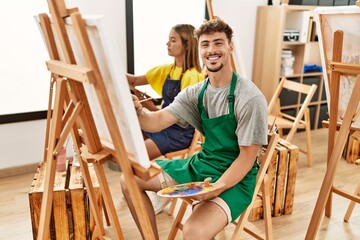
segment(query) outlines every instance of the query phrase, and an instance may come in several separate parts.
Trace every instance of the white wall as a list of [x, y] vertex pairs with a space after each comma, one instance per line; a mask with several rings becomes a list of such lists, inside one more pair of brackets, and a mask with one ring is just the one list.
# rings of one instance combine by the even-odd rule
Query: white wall
[[268, 0], [255, 0], [251, 1], [241, 0], [213, 0], [212, 2], [214, 15], [220, 17], [233, 27], [234, 31], [235, 39], [238, 40], [236, 48], [240, 54], [239, 56], [245, 69], [246, 76], [251, 80], [252, 74], [253, 55], [255, 38], [256, 16], [256, 11], [257, 7], [263, 5], [267, 5]]
[[0, 18], [0, 80], [1, 85], [0, 90], [0, 115], [43, 110], [47, 109], [47, 104], [50, 75], [46, 68], [44, 61], [48, 55], [33, 16], [39, 13], [48, 12], [47, 4], [45, 0], [30, 1], [26, 0], [13, 0], [2, 4]]
[[[154, 1], [134, 0], [134, 44], [135, 74], [138, 75], [144, 75], [149, 69], [161, 64], [173, 62], [173, 57], [168, 56], [167, 51], [167, 45], [170, 29], [177, 24], [190, 24], [197, 28], [203, 21], [205, 14], [205, 7], [204, 0], [158, 0]], [[169, 6], [177, 2], [181, 2], [181, 4], [177, 4], [176, 11], [170, 11]], [[190, 9], [189, 6], [193, 6]], [[151, 11], [148, 9], [154, 9]], [[185, 11], [188, 14], [184, 14]], [[167, 7], [168, 11], [165, 10]]]
[[[41, 120], [0, 125], [0, 169], [38, 162], [42, 159], [44, 142], [45, 124], [45, 120]], [[256, 7], [260, 5], [266, 5], [268, 0], [256, 0], [252, 1], [238, 0], [213, 0], [213, 4], [214, 14], [222, 18], [236, 28], [237, 37], [240, 41], [243, 63], [245, 67], [247, 76], [251, 79], [251, 72], [252, 66], [254, 37], [256, 20]], [[125, 6], [125, 0], [71, 0], [67, 1], [68, 7], [78, 6], [83, 15], [90, 14], [105, 14], [109, 32], [114, 30], [115, 36], [109, 40], [112, 46], [119, 46], [113, 50], [118, 51], [122, 53], [124, 62], [124, 69], [126, 69]], [[4, 55], [1, 51], [0, 58], [1, 68], [12, 69], [15, 77], [16, 70], [20, 67], [26, 67], [31, 64], [32, 59], [41, 59], [41, 56], [35, 55], [31, 52], [31, 45], [23, 50], [22, 55], [30, 58], [30, 61], [23, 63], [16, 61], [6, 61], [11, 55], [11, 51], [6, 52], [8, 56]], [[28, 36], [23, 36], [21, 31], [3, 32], [1, 36], [9, 34], [15, 39], [21, 38], [24, 44], [28, 44], [27, 39], [40, 35], [37, 29]], [[30, 16], [44, 11], [35, 11], [30, 7], [34, 2], [26, 0], [13, 0], [8, 3], [5, 8], [8, 8], [8, 4], [16, 2], [18, 6], [28, 10]], [[33, 19], [23, 19], [15, 14], [17, 16], [11, 21], [29, 21], [35, 23]], [[18, 42], [6, 46], [10, 49], [17, 50], [19, 46]], [[29, 82], [37, 80], [33, 74], [28, 74], [27, 79]], [[33, 72], [40, 71], [41, 66], [32, 69]], [[9, 12], [16, 13], [15, 9], [8, 9]], [[0, 80], [2, 84], [6, 84], [6, 81]], [[43, 81], [49, 81], [46, 77]], [[36, 0], [41, 1], [47, 2], [44, 0]], [[1, 102], [0, 106], [5, 103]]]
[[35, 121], [31, 121], [18, 123], [0, 124], [0, 169], [40, 162], [43, 158], [44, 146], [45, 140], [45, 136], [46, 120], [39, 120]]

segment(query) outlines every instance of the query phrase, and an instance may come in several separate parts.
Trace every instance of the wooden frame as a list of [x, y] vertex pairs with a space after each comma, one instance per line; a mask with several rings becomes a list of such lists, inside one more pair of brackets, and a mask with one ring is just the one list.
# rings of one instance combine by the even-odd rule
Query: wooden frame
[[[52, 116], [48, 113], [47, 136], [45, 146], [45, 151], [47, 167], [40, 217], [38, 239], [47, 239], [49, 235], [49, 225], [52, 201], [55, 170], [57, 157], [60, 147], [65, 143], [67, 136], [71, 133], [77, 154], [81, 156], [80, 167], [90, 199], [90, 206], [96, 225], [92, 238], [107, 238], [99, 209], [96, 203], [96, 196], [92, 185], [88, 167], [88, 163], [92, 163], [99, 183], [100, 192], [102, 197], [114, 231], [116, 239], [124, 239], [112, 199], [102, 164], [111, 158], [116, 159], [129, 186], [130, 194], [134, 200], [135, 210], [146, 239], [156, 239], [152, 228], [135, 179], [135, 175], [147, 180], [158, 173], [159, 169], [148, 163], [137, 146], [130, 146], [123, 141], [124, 136], [136, 137], [136, 130], [141, 137], [140, 127], [129, 131], [129, 118], [134, 126], [136, 115], [130, 99], [130, 92], [127, 84], [122, 84], [120, 93], [122, 104], [131, 103], [119, 113], [112, 101], [116, 97], [116, 93], [109, 91], [109, 78], [113, 77], [102, 71], [107, 64], [111, 65], [111, 59], [99, 59], [99, 52], [103, 51], [99, 45], [94, 45], [94, 35], [99, 29], [95, 26], [87, 26], [77, 8], [67, 9], [63, 0], [48, 0], [49, 9], [51, 14], [51, 21], [47, 14], [39, 14], [39, 26], [44, 38], [51, 60], [47, 62], [48, 69], [52, 74], [52, 80], [56, 89], [53, 100], [51, 92], [49, 99], [49, 109], [53, 105]], [[90, 86], [94, 89], [94, 96], [89, 98], [97, 100], [100, 107], [96, 108], [88, 101], [89, 93], [85, 88]], [[106, 136], [100, 127], [107, 127], [108, 137], [106, 142], [100, 140], [100, 136]], [[93, 115], [102, 114], [104, 121], [104, 125], [95, 120]], [[126, 76], [114, 75], [117, 79]], [[140, 147], [144, 142], [139, 140]], [[110, 57], [103, 53], [102, 57]], [[125, 101], [128, 96], [129, 101]]]
[[[319, 7], [314, 12], [319, 40], [320, 52], [321, 60], [323, 68], [323, 74], [326, 93], [327, 97], [328, 107], [331, 116], [332, 109], [330, 107], [331, 96], [330, 91], [330, 74], [333, 70], [330, 64], [333, 60], [333, 42], [334, 44], [333, 36], [336, 30], [342, 30], [344, 33], [344, 47], [342, 50], [342, 55], [337, 62], [343, 62], [347, 65], [354, 63], [359, 63], [358, 57], [360, 54], [360, 48], [357, 46], [360, 39], [359, 25], [360, 19], [360, 8], [357, 6], [343, 6], [341, 7]], [[341, 84], [339, 86], [339, 109], [337, 121], [341, 122], [341, 118], [344, 114], [348, 105], [349, 100], [356, 78], [356, 71], [349, 74], [348, 70], [346, 74], [341, 74], [340, 77]], [[360, 126], [360, 117], [352, 125], [359, 128]], [[340, 70], [343, 66], [340, 63], [336, 68]]]

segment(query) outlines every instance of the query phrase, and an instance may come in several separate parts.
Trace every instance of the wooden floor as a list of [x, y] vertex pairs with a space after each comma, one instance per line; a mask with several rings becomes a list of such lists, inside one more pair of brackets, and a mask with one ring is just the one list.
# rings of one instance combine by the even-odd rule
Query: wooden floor
[[[314, 159], [314, 166], [311, 168], [307, 168], [305, 155], [300, 154], [296, 184], [296, 188], [293, 212], [291, 215], [276, 217], [273, 218], [274, 239], [295, 240], [300, 239], [304, 239], [323, 179], [326, 167], [327, 135], [327, 129], [320, 129], [312, 132]], [[32, 239], [32, 232], [28, 199], [28, 192], [34, 173], [30, 173], [12, 177], [0, 179], [0, 239], [17, 239]], [[343, 222], [343, 217], [348, 205], [349, 201], [339, 196], [334, 195], [333, 206], [333, 213], [330, 219], [324, 216], [316, 239], [332, 239], [337, 240], [342, 239], [360, 239], [360, 205], [356, 206], [349, 223]], [[126, 239], [141, 239], [133, 220], [121, 195], [119, 180], [120, 173], [106, 168], [109, 183], [125, 238]], [[335, 181], [335, 186], [353, 192], [360, 181], [360, 166], [349, 164], [341, 159]], [[159, 231], [160, 235], [160, 239], [166, 239], [172, 223], [173, 218], [167, 215], [167, 211], [163, 211], [157, 218]], [[228, 239], [233, 228], [230, 224], [225, 230], [218, 235], [215, 239]], [[306, 146], [304, 140], [305, 135], [302, 133], [296, 135], [293, 144], [302, 147]], [[262, 220], [255, 222], [252, 227], [262, 232]], [[245, 233], [241, 239], [253, 239]], [[107, 229], [107, 230], [111, 236], [111, 229]], [[178, 234], [180, 240], [181, 234]]]

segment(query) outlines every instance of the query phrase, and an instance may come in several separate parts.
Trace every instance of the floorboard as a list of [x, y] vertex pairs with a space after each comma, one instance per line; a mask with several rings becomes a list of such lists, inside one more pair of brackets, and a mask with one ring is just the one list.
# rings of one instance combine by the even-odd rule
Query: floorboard
[[[326, 168], [327, 140], [327, 129], [320, 129], [312, 131], [314, 167], [310, 168], [306, 167], [306, 156], [300, 152], [298, 167], [298, 171], [295, 189], [295, 197], [293, 211], [292, 215], [281, 216], [273, 218], [273, 229], [274, 239], [285, 240], [297, 240], [304, 239], [323, 179]], [[0, 239], [4, 239], [9, 240], [14, 239], [32, 239], [32, 231], [30, 213], [29, 209], [28, 194], [34, 173], [29, 173], [0, 179]], [[346, 239], [360, 239], [360, 208], [357, 203], [349, 223], [344, 223], [343, 218], [350, 200], [334, 195], [333, 204], [333, 213], [331, 218], [323, 217], [318, 234], [316, 239], [327, 239], [331, 240]], [[124, 235], [126, 239], [141, 239], [137, 229], [124, 200], [121, 194], [120, 188], [119, 177], [121, 173], [106, 168], [107, 177]], [[352, 164], [348, 164], [345, 160], [341, 160], [339, 166], [336, 176], [334, 185], [343, 189], [353, 192], [360, 181], [360, 167]], [[172, 223], [173, 217], [167, 215], [167, 211], [164, 211], [157, 216], [160, 239], [166, 239]], [[294, 136], [293, 144], [301, 147], [305, 147], [305, 133], [299, 133]], [[228, 239], [234, 226], [230, 225], [218, 235], [215, 240], [223, 240]], [[262, 232], [262, 219], [253, 223], [251, 227]], [[244, 233], [241, 239], [253, 239]], [[106, 230], [111, 237], [111, 228]], [[178, 234], [178, 239], [181, 239], [181, 234]]]

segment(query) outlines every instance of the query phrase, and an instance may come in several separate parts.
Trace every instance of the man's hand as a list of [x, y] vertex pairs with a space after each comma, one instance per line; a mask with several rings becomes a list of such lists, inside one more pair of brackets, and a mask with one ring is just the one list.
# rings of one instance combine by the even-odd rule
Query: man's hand
[[[221, 194], [224, 190], [223, 187], [226, 185], [223, 183], [214, 183], [212, 184], [212, 188], [210, 191], [200, 195], [197, 195], [189, 197], [190, 198], [193, 200], [202, 201], [209, 200], [215, 198]], [[204, 180], [204, 185], [205, 187], [209, 187], [210, 185], [211, 178], [209, 177]]]
[[132, 98], [135, 108], [136, 111], [138, 116], [140, 116], [143, 112], [143, 108], [138, 98], [134, 95], [132, 95]]

